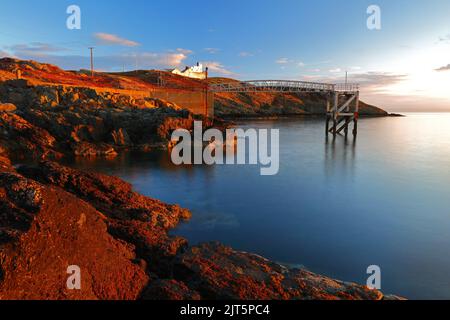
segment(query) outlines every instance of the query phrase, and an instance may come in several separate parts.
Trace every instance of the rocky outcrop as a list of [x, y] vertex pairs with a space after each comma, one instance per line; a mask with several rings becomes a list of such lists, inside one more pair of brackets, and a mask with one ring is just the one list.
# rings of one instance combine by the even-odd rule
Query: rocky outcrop
[[170, 274], [168, 267], [169, 263], [181, 248], [186, 245], [186, 240], [178, 237], [171, 237], [167, 235], [168, 230], [176, 227], [181, 220], [186, 220], [190, 218], [190, 212], [177, 206], [168, 205], [156, 200], [150, 199], [132, 191], [131, 185], [117, 178], [94, 173], [86, 173], [65, 167], [52, 162], [42, 162], [36, 167], [22, 166], [17, 170], [26, 177], [31, 177], [41, 182], [57, 186], [88, 202], [108, 218], [107, 222], [110, 233], [116, 237], [134, 245], [140, 257], [146, 257], [153, 262], [149, 267], [155, 272], [164, 276]]
[[[0, 173], [0, 186], [0, 299], [137, 299], [148, 281], [148, 276], [138, 263], [132, 246], [109, 235], [107, 231], [107, 226], [104, 216], [88, 203], [58, 188], [41, 184], [14, 173]], [[68, 290], [66, 283], [68, 266], [77, 265], [82, 269], [82, 290]]]
[[[326, 97], [318, 94], [308, 94], [282, 93], [278, 94], [268, 93], [217, 93], [215, 99], [215, 115], [219, 117], [228, 118], [263, 117], [302, 115], [325, 115], [326, 111]], [[377, 107], [360, 102], [360, 115], [365, 116], [388, 116], [387, 112]]]
[[353, 299], [378, 300], [384, 298], [379, 291], [368, 289], [358, 285], [335, 280], [315, 274], [306, 270], [296, 269], [290, 269], [253, 254], [236, 251], [219, 243], [209, 243], [193, 247], [177, 257], [174, 269], [175, 279], [183, 279], [188, 286], [203, 294], [203, 298], [220, 299], [249, 300], [253, 299], [262, 300], [289, 300], [294, 299], [317, 300]]
[[37, 158], [59, 158], [62, 156], [56, 149], [56, 139], [46, 130], [40, 127], [34, 125], [18, 115], [4, 112], [0, 112], [0, 140], [3, 153], [15, 158], [23, 158], [30, 155], [33, 155]]
[[[115, 88], [79, 87], [56, 84], [35, 84], [41, 75], [47, 81], [59, 75], [70, 78], [71, 74], [63, 71], [54, 66], [11, 59], [0, 59], [0, 72], [15, 72], [20, 69], [30, 79], [10, 79], [0, 82], [0, 139], [7, 141], [4, 145], [11, 156], [31, 156], [35, 158], [57, 158], [62, 155], [89, 156], [114, 156], [121, 149], [137, 149], [148, 150], [152, 148], [167, 148], [172, 131], [178, 128], [192, 129], [194, 119], [202, 119], [170, 102], [146, 97], [145, 91], [137, 92], [123, 90], [119, 92]], [[204, 124], [208, 125], [207, 119]]]
[[[60, 96], [58, 106], [49, 106], [42, 102], [31, 99], [25, 94], [22, 102], [14, 113], [0, 112], [0, 139], [5, 141], [4, 146], [11, 156], [27, 156], [39, 159], [52, 159], [59, 158], [63, 155], [88, 156], [115, 156], [119, 150], [127, 149], [148, 150], [152, 148], [167, 148], [172, 131], [178, 128], [192, 129], [194, 119], [202, 119], [185, 110], [181, 110], [174, 106], [155, 99], [156, 107], [150, 108], [142, 108], [135, 105], [136, 101], [124, 99], [114, 104], [105, 97], [97, 96], [95, 91], [91, 92], [87, 88], [83, 97], [79, 96], [78, 101], [71, 105], [72, 98], [66, 100]], [[32, 92], [37, 88], [27, 88]], [[52, 104], [57, 100], [50, 100]], [[208, 121], [203, 122], [208, 125]]]

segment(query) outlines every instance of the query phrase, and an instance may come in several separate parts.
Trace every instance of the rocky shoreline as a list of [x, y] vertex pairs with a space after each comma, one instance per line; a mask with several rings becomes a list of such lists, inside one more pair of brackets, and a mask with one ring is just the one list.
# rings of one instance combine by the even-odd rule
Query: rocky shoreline
[[[134, 193], [131, 185], [118, 178], [96, 173], [71, 169], [57, 162], [66, 156], [93, 157], [112, 157], [127, 150], [147, 150], [167, 147], [172, 130], [181, 127], [191, 129], [197, 116], [170, 103], [155, 99], [136, 99], [129, 96], [96, 91], [90, 88], [40, 85], [31, 84], [25, 80], [5, 80], [0, 85], [0, 130], [0, 300], [19, 299], [46, 299], [55, 300], [78, 299], [186, 299], [190, 300], [207, 299], [353, 299], [376, 300], [393, 298], [360, 285], [335, 280], [301, 269], [291, 269], [250, 253], [239, 252], [219, 243], [208, 243], [191, 247], [186, 239], [168, 235], [169, 231], [190, 218], [191, 211]], [[79, 266], [82, 274], [82, 290], [67, 290], [67, 268], [70, 264]], [[206, 126], [210, 125], [206, 119], [202, 119]]]
[[[185, 239], [168, 235], [168, 231], [190, 218], [191, 214], [188, 210], [145, 197], [134, 192], [131, 185], [117, 178], [95, 173], [89, 173], [71, 169], [50, 161], [43, 161], [35, 165], [22, 165], [12, 169], [6, 161], [0, 175], [0, 186], [2, 214], [0, 228], [0, 299], [216, 299], [352, 299], [379, 300], [385, 298], [378, 290], [371, 290], [359, 285], [338, 281], [300, 269], [290, 269], [253, 254], [236, 251], [219, 243], [207, 243], [191, 247]], [[84, 279], [82, 290], [66, 290], [66, 268], [70, 265], [79, 265]]]

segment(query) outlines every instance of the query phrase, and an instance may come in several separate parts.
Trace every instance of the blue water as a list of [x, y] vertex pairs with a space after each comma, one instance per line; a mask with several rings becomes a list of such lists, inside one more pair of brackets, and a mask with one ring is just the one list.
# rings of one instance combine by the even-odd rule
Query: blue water
[[167, 152], [160, 152], [142, 155], [128, 154], [111, 161], [79, 162], [78, 166], [90, 168], [119, 176], [132, 183], [137, 191], [170, 203], [176, 203], [193, 211], [193, 219], [173, 232], [189, 239], [192, 244], [215, 239], [240, 250], [255, 252], [272, 260], [292, 265], [301, 265], [315, 272], [344, 280], [365, 284], [368, 276], [365, 271], [370, 264], [382, 267], [382, 291], [415, 299], [450, 299], [450, 114], [410, 114], [403, 118], [378, 118], [361, 120], [357, 140], [340, 138], [325, 140], [324, 119], [298, 119], [241, 123], [245, 127], [280, 129], [280, 173], [275, 176], [260, 176], [259, 166], [211, 166], [177, 167], [171, 164]]

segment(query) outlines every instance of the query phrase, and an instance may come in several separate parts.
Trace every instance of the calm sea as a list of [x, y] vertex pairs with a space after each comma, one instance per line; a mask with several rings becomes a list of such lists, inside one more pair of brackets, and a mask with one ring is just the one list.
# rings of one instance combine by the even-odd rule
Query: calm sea
[[172, 232], [190, 239], [191, 244], [214, 240], [220, 241], [237, 249], [257, 253], [272, 260], [294, 266], [304, 266], [312, 271], [340, 279], [365, 284], [368, 276], [365, 271], [370, 264], [382, 267], [382, 291], [411, 298], [438, 299], [450, 297], [450, 114], [407, 114], [408, 117], [361, 119], [357, 140], [340, 138], [325, 140], [324, 119], [300, 119], [269, 121], [254, 121], [239, 124], [244, 127], [280, 129], [280, 170], [277, 176], [260, 176], [259, 166], [211, 166], [177, 167], [171, 164], [167, 153], [128, 154], [111, 161], [77, 162], [77, 167], [90, 168], [121, 177], [133, 184], [136, 190], [146, 195], [171, 203], [176, 203], [193, 211], [193, 219]]

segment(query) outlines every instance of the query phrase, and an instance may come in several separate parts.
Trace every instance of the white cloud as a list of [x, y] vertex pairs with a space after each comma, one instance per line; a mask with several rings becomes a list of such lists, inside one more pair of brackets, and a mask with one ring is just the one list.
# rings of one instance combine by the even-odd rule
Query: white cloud
[[342, 72], [342, 69], [340, 68], [336, 68], [334, 69], [330, 69], [329, 72], [332, 73], [338, 73]]
[[119, 37], [119, 36], [113, 34], [103, 33], [98, 33], [94, 34], [94, 36], [97, 40], [99, 44], [106, 45], [117, 45], [129, 47], [135, 47], [140, 45], [140, 44], [134, 41]]
[[229, 76], [234, 75], [234, 73], [225, 68], [220, 62], [212, 61], [207, 61], [202, 63], [204, 66], [208, 67], [210, 71], [223, 75]]
[[303, 62], [298, 62], [297, 65], [299, 67], [304, 67], [305, 65], [305, 63]]
[[142, 68], [161, 67], [161, 66], [170, 67], [179, 67], [188, 57], [187, 53], [179, 52], [160, 53], [152, 52], [143, 52], [135, 54], [126, 54], [115, 58], [124, 59], [130, 61], [137, 60], [138, 65]]

